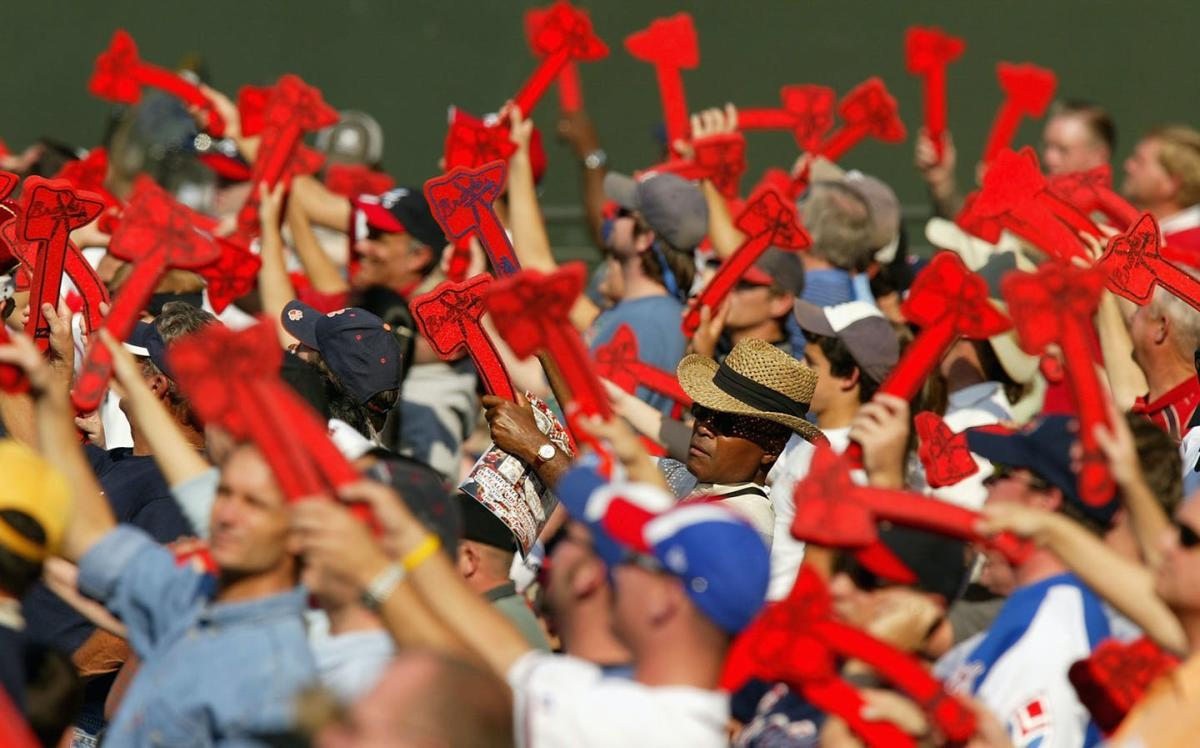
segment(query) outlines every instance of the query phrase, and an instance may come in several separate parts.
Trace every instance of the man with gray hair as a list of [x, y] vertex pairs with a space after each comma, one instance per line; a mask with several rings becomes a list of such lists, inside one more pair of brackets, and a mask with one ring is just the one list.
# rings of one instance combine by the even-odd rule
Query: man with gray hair
[[812, 166], [813, 182], [807, 195], [798, 203], [801, 219], [812, 239], [812, 248], [800, 255], [805, 265], [805, 286], [801, 299], [819, 306], [831, 306], [856, 300], [873, 301], [866, 280], [856, 286], [855, 276], [865, 271], [878, 247], [872, 245], [874, 226], [871, 205], [865, 196], [845, 179], [842, 171], [819, 159]]
[[1137, 399], [1131, 411], [1144, 415], [1178, 441], [1184, 436], [1200, 403], [1200, 384], [1195, 367], [1195, 354], [1200, 345], [1200, 312], [1160, 287], [1149, 304], [1137, 308], [1129, 319], [1134, 359], [1145, 375], [1149, 389], [1147, 394]]

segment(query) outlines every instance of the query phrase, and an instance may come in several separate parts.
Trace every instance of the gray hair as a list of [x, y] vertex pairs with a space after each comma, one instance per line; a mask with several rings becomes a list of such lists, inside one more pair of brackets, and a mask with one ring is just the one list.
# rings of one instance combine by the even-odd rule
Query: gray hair
[[798, 205], [803, 223], [812, 238], [812, 254], [843, 270], [854, 271], [864, 270], [870, 262], [874, 249], [871, 245], [872, 219], [870, 207], [859, 193], [839, 182], [819, 182], [813, 184], [807, 197]]

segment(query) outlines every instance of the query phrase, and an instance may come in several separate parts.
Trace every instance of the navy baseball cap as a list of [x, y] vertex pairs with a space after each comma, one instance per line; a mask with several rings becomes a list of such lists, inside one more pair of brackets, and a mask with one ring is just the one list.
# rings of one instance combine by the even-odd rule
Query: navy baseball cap
[[169, 378], [173, 378], [166, 357], [166, 346], [159, 332], [156, 324], [151, 322], [138, 321], [123, 346], [136, 356], [149, 358], [152, 363]]
[[1109, 527], [1120, 503], [1115, 498], [1106, 504], [1098, 506], [1088, 504], [1079, 496], [1076, 472], [1072, 469], [1071, 448], [1079, 436], [1069, 427], [1073, 418], [1063, 415], [1048, 415], [1019, 431], [1005, 431], [990, 427], [966, 430], [968, 445], [971, 451], [997, 464], [1013, 468], [1025, 468], [1062, 492], [1065, 500], [1105, 527]]
[[583, 522], [590, 528], [596, 552], [611, 569], [636, 554], [652, 558], [663, 571], [678, 578], [694, 605], [715, 624], [732, 635], [742, 630], [755, 618], [764, 603], [770, 573], [769, 552], [756, 531], [747, 522], [729, 510], [712, 503], [676, 505], [674, 499], [661, 490], [642, 484], [609, 484], [591, 465], [585, 464], [572, 468], [557, 484], [555, 491], [573, 518]]
[[379, 195], [361, 195], [353, 200], [353, 205], [362, 213], [368, 227], [388, 233], [408, 233], [420, 242], [438, 252], [448, 243], [444, 232], [432, 213], [424, 195], [419, 188], [399, 187]]
[[294, 299], [286, 305], [281, 315], [281, 324], [286, 331], [306, 346], [317, 351], [328, 368], [352, 396], [362, 404], [366, 404], [375, 394], [399, 387], [402, 371], [402, 353], [399, 342], [389, 326], [377, 316], [361, 308], [349, 307], [323, 315], [312, 307]]

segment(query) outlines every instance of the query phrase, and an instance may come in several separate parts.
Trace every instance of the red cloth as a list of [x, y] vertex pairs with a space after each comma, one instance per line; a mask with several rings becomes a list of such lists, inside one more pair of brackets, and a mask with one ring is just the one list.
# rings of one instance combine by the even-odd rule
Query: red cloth
[[1188, 425], [1200, 404], [1200, 380], [1196, 377], [1189, 378], [1153, 402], [1148, 402], [1148, 396], [1137, 398], [1131, 412], [1144, 415], [1152, 422], [1176, 440], [1181, 440], [1188, 430]]
[[1186, 265], [1192, 268], [1200, 268], [1200, 227], [1195, 227], [1171, 233], [1164, 233], [1163, 240], [1165, 245], [1161, 252], [1166, 259]]

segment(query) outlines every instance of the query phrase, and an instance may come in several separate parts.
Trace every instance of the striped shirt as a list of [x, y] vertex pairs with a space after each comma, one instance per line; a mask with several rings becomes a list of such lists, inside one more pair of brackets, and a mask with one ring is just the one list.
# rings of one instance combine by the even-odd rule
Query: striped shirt
[[1134, 404], [1132, 412], [1144, 415], [1156, 425], [1177, 441], [1181, 440], [1187, 433], [1194, 415], [1200, 405], [1200, 378], [1190, 377], [1151, 403], [1147, 396], [1139, 397]]

